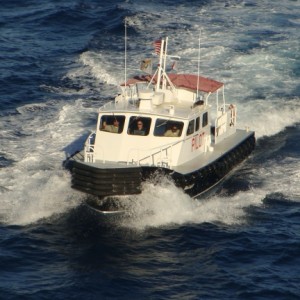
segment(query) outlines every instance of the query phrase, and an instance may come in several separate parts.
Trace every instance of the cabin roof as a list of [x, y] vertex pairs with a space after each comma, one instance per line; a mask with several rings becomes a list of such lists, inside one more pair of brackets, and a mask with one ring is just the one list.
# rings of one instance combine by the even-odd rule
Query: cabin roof
[[213, 93], [214, 92], [223, 86], [223, 83], [201, 76], [198, 77], [197, 75], [189, 74], [177, 74], [173, 73], [168, 75], [172, 83], [177, 87], [185, 88], [189, 89], [194, 90], [196, 91], [198, 86], [198, 90], [201, 91], [208, 93], [209, 92]]
[[195, 112], [199, 112], [199, 111], [203, 112], [207, 110], [207, 105], [199, 105], [195, 107], [195, 108], [191, 110], [191, 105], [186, 103], [178, 103], [174, 104], [175, 109], [174, 114], [170, 114], [170, 103], [164, 103], [158, 106], [155, 106], [150, 109], [140, 109], [138, 106], [128, 103], [124, 106], [124, 104], [122, 101], [117, 103], [114, 101], [110, 101], [100, 108], [99, 112], [107, 114], [133, 114], [153, 116], [157, 116], [167, 118], [189, 119], [191, 116], [195, 116]]
[[[168, 74], [168, 76], [171, 82], [178, 88], [185, 88], [190, 90], [197, 91], [197, 87], [199, 91], [200, 91], [208, 93], [210, 92], [212, 93], [216, 91], [224, 85], [222, 82], [218, 82], [218, 81], [201, 76], [198, 77], [197, 75], [189, 74], [180, 74], [170, 73], [172, 74]], [[149, 75], [143, 75], [139, 76], [136, 76], [130, 79], [125, 83], [121, 84], [121, 86], [123, 86], [137, 83], [138, 82], [150, 82], [152, 77]], [[154, 84], [157, 81], [156, 76], [153, 80]]]

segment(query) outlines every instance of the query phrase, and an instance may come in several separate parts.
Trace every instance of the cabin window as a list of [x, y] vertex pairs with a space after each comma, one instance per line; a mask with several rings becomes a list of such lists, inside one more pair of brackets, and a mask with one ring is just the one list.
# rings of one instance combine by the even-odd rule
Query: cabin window
[[188, 135], [190, 135], [194, 133], [195, 121], [196, 120], [191, 120], [188, 125], [187, 134]]
[[142, 117], [138, 116], [132, 116], [129, 121], [128, 132], [129, 135], [134, 135], [147, 136], [149, 133], [150, 128], [151, 124], [151, 118]]
[[183, 123], [184, 122], [180, 122], [172, 120], [161, 119], [157, 119], [155, 124], [154, 135], [154, 136], [163, 137], [161, 136], [170, 137], [180, 137], [182, 133]]
[[198, 131], [200, 127], [200, 117], [197, 117], [196, 120], [196, 126], [195, 131]]
[[205, 112], [203, 115], [202, 123], [202, 127], [205, 127], [208, 123], [208, 112]]
[[132, 85], [126, 86], [126, 95], [130, 97], [131, 98], [135, 97], [133, 96], [136, 95], [136, 85], [130, 84]]
[[119, 134], [123, 132], [124, 124], [125, 120], [125, 116], [119, 115], [104, 115], [101, 117], [100, 124], [100, 128], [98, 128], [102, 131], [105, 131], [113, 133], [117, 133]]
[[136, 88], [138, 93], [143, 90], [149, 90], [148, 84], [149, 86], [149, 84], [145, 82], [139, 82], [136, 84]]

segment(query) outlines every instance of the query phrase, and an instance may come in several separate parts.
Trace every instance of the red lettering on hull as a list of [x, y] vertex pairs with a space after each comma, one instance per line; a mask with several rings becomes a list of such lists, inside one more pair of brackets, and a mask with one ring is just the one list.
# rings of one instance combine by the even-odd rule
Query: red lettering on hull
[[198, 149], [202, 146], [203, 146], [203, 144], [205, 132], [201, 132], [203, 133], [200, 133], [193, 137], [191, 143], [191, 152], [192, 152]]

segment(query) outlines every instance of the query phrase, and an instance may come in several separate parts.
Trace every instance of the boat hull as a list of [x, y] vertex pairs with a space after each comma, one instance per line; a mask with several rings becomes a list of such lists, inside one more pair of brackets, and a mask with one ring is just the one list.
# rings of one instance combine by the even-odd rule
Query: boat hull
[[140, 167], [123, 167], [117, 168], [106, 165], [87, 164], [80, 160], [77, 160], [73, 158], [67, 161], [66, 167], [71, 171], [72, 177], [72, 188], [83, 192], [89, 194], [101, 197], [120, 195], [124, 195], [137, 194], [141, 193], [142, 171]]
[[249, 156], [255, 147], [255, 139], [254, 134], [249, 136], [249, 137], [232, 149], [224, 154], [216, 160], [206, 166], [188, 174], [182, 174], [175, 172], [171, 175], [176, 184], [176, 185], [184, 189], [187, 194], [193, 197], [205, 193], [215, 186], [228, 174], [239, 164]]
[[193, 197], [206, 192], [216, 185], [236, 166], [248, 157], [255, 147], [255, 139], [254, 133], [249, 135], [242, 141], [233, 148], [229, 150], [212, 162], [203, 167], [188, 173], [183, 174], [166, 168], [139, 166], [133, 166], [127, 165], [116, 167], [117, 165], [84, 163], [82, 157], [77, 153], [67, 160], [66, 166], [72, 172], [72, 187], [82, 192], [100, 197], [104, 197], [118, 195], [129, 195], [141, 193], [141, 183], [157, 174], [161, 174], [169, 176], [175, 182], [176, 186], [180, 187], [189, 195]]

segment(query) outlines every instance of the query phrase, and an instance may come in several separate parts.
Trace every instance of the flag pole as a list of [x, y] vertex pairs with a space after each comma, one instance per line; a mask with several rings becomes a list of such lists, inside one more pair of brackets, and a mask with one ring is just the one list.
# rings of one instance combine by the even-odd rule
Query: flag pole
[[161, 39], [160, 53], [158, 54], [160, 54], [158, 70], [158, 76], [156, 86], [156, 91], [159, 91], [160, 89], [160, 84], [162, 73], [162, 68], [163, 54], [163, 50], [165, 46], [165, 42], [164, 39]]
[[164, 74], [167, 72], [166, 71], [166, 63], [167, 53], [168, 41], [168, 37], [166, 37], [165, 42], [164, 48], [162, 49], [164, 52], [163, 60], [164, 58], [163, 65], [163, 69], [164, 73], [163, 73], [164, 77], [163, 75], [162, 88], [165, 89], [166, 87], [166, 79]]

